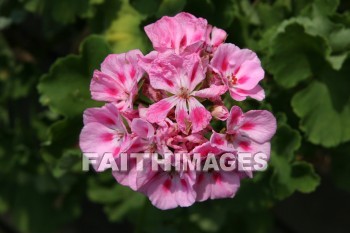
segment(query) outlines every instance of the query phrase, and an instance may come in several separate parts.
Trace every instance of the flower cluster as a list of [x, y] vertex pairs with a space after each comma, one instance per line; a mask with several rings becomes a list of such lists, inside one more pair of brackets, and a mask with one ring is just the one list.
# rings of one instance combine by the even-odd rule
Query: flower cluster
[[[100, 69], [94, 72], [90, 88], [93, 100], [107, 102], [104, 107], [87, 109], [84, 114], [84, 125], [80, 137], [80, 146], [83, 152], [96, 152], [100, 161], [105, 153], [111, 153], [118, 165], [121, 153], [158, 153], [158, 158], [149, 157], [141, 158], [144, 169], [136, 169], [139, 162], [135, 157], [128, 157], [129, 167], [127, 171], [113, 171], [113, 175], [120, 184], [125, 185], [148, 196], [153, 205], [161, 209], [189, 206], [195, 202], [210, 199], [233, 197], [238, 189], [242, 178], [252, 176], [252, 172], [228, 171], [220, 169], [198, 170], [184, 168], [172, 169], [175, 163], [175, 154], [184, 153], [182, 160], [190, 159], [195, 153], [199, 153], [202, 162], [211, 154], [216, 159], [229, 152], [235, 155], [242, 152], [270, 154], [270, 141], [276, 130], [276, 120], [270, 112], [263, 110], [254, 110], [243, 113], [239, 107], [235, 106], [228, 110], [222, 99], [224, 95], [236, 101], [243, 101], [248, 97], [261, 101], [265, 96], [264, 91], [258, 82], [264, 78], [264, 71], [256, 54], [248, 49], [241, 49], [233, 44], [224, 43], [227, 35], [224, 30], [209, 25], [205, 19], [195, 17], [188, 13], [180, 13], [173, 17], [164, 17], [144, 28], [155, 50], [144, 56], [138, 49], [121, 54], [111, 54], [103, 62]], [[165, 169], [164, 162], [159, 162], [158, 169], [152, 169], [151, 162], [167, 154], [174, 155], [174, 159], [166, 160], [171, 169]], [[227, 125], [217, 132], [212, 128], [211, 123], [220, 122]], [[96, 162], [94, 168], [99, 171], [98, 167]]]

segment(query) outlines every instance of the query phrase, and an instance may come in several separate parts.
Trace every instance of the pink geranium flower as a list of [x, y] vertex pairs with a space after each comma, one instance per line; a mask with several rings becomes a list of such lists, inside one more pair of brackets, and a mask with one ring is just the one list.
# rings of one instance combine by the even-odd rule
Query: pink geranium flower
[[[270, 112], [263, 110], [254, 110], [243, 113], [239, 107], [235, 106], [229, 111], [221, 97], [228, 91], [235, 101], [242, 101], [249, 97], [259, 100], [264, 99], [265, 95], [259, 83], [265, 75], [259, 60], [255, 53], [247, 49], [241, 49], [232, 44], [223, 44], [228, 34], [223, 30], [209, 25], [205, 19], [198, 18], [188, 13], [180, 13], [173, 17], [164, 17], [156, 22], [145, 27], [146, 33], [150, 39], [155, 50], [144, 56], [138, 49], [120, 54], [111, 54], [102, 62], [100, 71], [95, 69], [90, 87], [92, 98], [99, 101], [108, 102], [104, 107], [87, 109], [84, 113], [84, 126], [81, 132], [79, 142], [81, 150], [85, 153], [94, 153], [97, 157], [93, 167], [99, 172], [105, 154], [112, 154], [112, 161], [120, 168], [127, 161], [127, 168], [123, 170], [114, 169], [112, 173], [117, 182], [146, 195], [156, 208], [167, 209], [190, 206], [196, 201], [203, 201], [210, 199], [233, 197], [239, 188], [241, 179], [253, 176], [253, 172], [244, 170], [209, 169], [195, 170], [193, 162], [199, 152], [201, 165], [207, 165], [208, 159], [221, 163], [229, 163], [226, 153], [230, 154], [237, 159], [242, 151], [254, 155], [260, 152], [270, 157], [270, 141], [276, 130], [276, 120]], [[222, 128], [222, 121], [226, 121], [226, 128]], [[131, 153], [140, 153], [136, 159]]]
[[101, 63], [101, 71], [95, 70], [90, 86], [91, 94], [93, 99], [100, 101], [110, 102], [116, 105], [118, 109], [123, 112], [129, 109], [132, 109], [133, 102], [138, 92], [138, 83], [143, 75], [143, 70], [138, 65], [138, 60], [142, 53], [138, 50], [133, 50], [126, 53], [120, 54], [111, 54]]
[[245, 115], [237, 105], [231, 108], [229, 116], [227, 120], [227, 124], [226, 133], [218, 133], [214, 131], [210, 139], [211, 144], [225, 151], [252, 152], [253, 154], [259, 152], [263, 152], [267, 155], [271, 154], [270, 153], [270, 144], [269, 142], [276, 131], [277, 126], [275, 117], [269, 112], [265, 110], [256, 110], [248, 111]]
[[179, 54], [185, 51], [188, 52], [194, 52], [199, 50], [203, 45], [206, 39], [207, 25], [207, 21], [202, 18], [197, 18], [191, 14], [182, 12], [172, 17], [165, 16], [156, 22], [152, 24], [148, 25], [144, 28], [147, 35], [150, 39], [155, 49], [160, 52], [163, 52], [167, 50], [172, 50], [176, 53]]
[[210, 63], [212, 70], [220, 76], [227, 87], [233, 99], [239, 101], [245, 100], [247, 96], [262, 101], [265, 97], [264, 91], [258, 83], [264, 78], [264, 71], [261, 66], [260, 61], [254, 52], [250, 50], [246, 49], [242, 49], [232, 44], [223, 44], [218, 47]]
[[121, 116], [117, 108], [112, 104], [107, 104], [100, 108], [92, 108], [85, 110], [84, 115], [84, 126], [81, 132], [80, 137], [80, 146], [81, 150], [85, 153], [97, 153], [98, 156], [97, 161], [94, 165], [95, 170], [100, 171], [98, 168], [102, 158], [106, 153], [112, 153], [113, 157], [118, 158], [119, 154], [127, 149], [130, 145], [130, 137], [121, 118]]
[[164, 121], [171, 109], [176, 105], [175, 116], [176, 120], [179, 126], [182, 131], [188, 133], [191, 128], [194, 133], [201, 131], [208, 125], [211, 118], [210, 112], [198, 101], [196, 97], [203, 98], [215, 98], [226, 92], [226, 87], [223, 85], [219, 86], [213, 85], [211, 87], [197, 91], [195, 90], [205, 78], [205, 69], [202, 64], [199, 56], [195, 54], [188, 55], [183, 57], [172, 53], [168, 53], [164, 54], [160, 54], [150, 65], [141, 62], [141, 64], [149, 75], [150, 83], [153, 88], [163, 90], [169, 93], [169, 97], [151, 105], [147, 113], [147, 120], [153, 123]]

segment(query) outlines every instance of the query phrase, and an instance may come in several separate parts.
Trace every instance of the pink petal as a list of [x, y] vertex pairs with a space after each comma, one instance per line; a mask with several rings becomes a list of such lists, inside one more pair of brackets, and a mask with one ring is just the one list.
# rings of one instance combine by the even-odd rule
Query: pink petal
[[269, 159], [270, 157], [270, 142], [260, 143], [258, 143], [254, 141], [249, 138], [245, 137], [239, 134], [234, 143], [235, 148], [238, 153], [243, 152], [249, 152], [253, 155], [255, 155], [257, 153], [262, 153], [266, 154]]
[[83, 153], [97, 153], [98, 157], [96, 162], [93, 166], [96, 171], [101, 171], [98, 168], [104, 154], [108, 153], [112, 153], [114, 157], [118, 157], [120, 152], [122, 151], [123, 146], [126, 142], [124, 137], [120, 137], [117, 132], [101, 124], [96, 122], [92, 122], [84, 126], [81, 132], [79, 141], [80, 147]]
[[125, 92], [124, 87], [120, 84], [119, 80], [114, 79], [110, 77], [110, 76], [99, 71], [95, 70], [94, 73], [92, 81], [91, 79], [90, 89], [92, 97], [92, 99], [100, 101], [113, 102], [124, 100], [128, 98], [128, 96]]
[[155, 132], [154, 128], [150, 123], [143, 119], [139, 118], [134, 118], [131, 124], [131, 128], [132, 132], [142, 138], [149, 138], [153, 137]]
[[101, 65], [101, 72], [105, 73], [111, 77], [120, 81], [126, 88], [126, 89], [130, 89], [139, 81], [143, 74], [143, 72], [138, 65], [138, 59], [144, 55], [138, 50], [132, 50], [128, 52], [120, 54], [114, 54], [108, 55]]
[[235, 100], [237, 101], [241, 101], [245, 100], [248, 96], [255, 99], [260, 101], [264, 99], [265, 97], [265, 93], [263, 89], [262, 89], [260, 85], [258, 85], [253, 88], [254, 89], [249, 90], [245, 90], [237, 88], [231, 88], [229, 89], [231, 97]]
[[127, 152], [130, 153], [137, 153], [148, 152], [148, 148], [149, 149], [152, 142], [154, 142], [150, 139], [147, 139], [137, 136], [131, 140], [130, 145], [128, 148]]
[[250, 178], [254, 177], [253, 176], [253, 169], [255, 164], [257, 164], [255, 160], [253, 160], [254, 156], [258, 153], [262, 153], [266, 155], [267, 162], [270, 158], [270, 151], [271, 147], [270, 142], [263, 143], [261, 144], [253, 141], [248, 138], [242, 137], [238, 137], [236, 141], [235, 142], [235, 146], [238, 154], [239, 153], [244, 152], [248, 152], [250, 153], [252, 157], [251, 164], [247, 164], [246, 166], [250, 166], [252, 168], [242, 172]]
[[184, 85], [181, 86], [187, 88], [188, 88], [190, 93], [191, 92], [195, 89], [197, 85], [205, 79], [205, 71], [201, 63], [200, 57], [196, 54], [192, 54], [185, 57], [183, 63], [184, 68], [186, 72], [185, 76], [186, 74], [187, 79], [183, 80], [187, 83]]
[[200, 131], [207, 127], [212, 117], [211, 116], [210, 112], [200, 103], [195, 98], [191, 97], [190, 97], [188, 101], [189, 109], [189, 115], [192, 125], [192, 132], [195, 133]]
[[181, 131], [185, 133], [187, 135], [190, 129], [190, 124], [189, 117], [188, 113], [186, 100], [182, 99], [180, 99], [176, 106], [175, 115], [176, 121]]
[[259, 82], [261, 80], [264, 78], [264, 71], [261, 66], [260, 61], [256, 60], [252, 61], [248, 60], [250, 61], [245, 61], [240, 67], [238, 73], [235, 74], [235, 75], [237, 79], [237, 83], [236, 88], [240, 89], [249, 90], [253, 89]]
[[217, 172], [201, 172], [197, 177], [197, 181], [194, 187], [197, 193], [196, 201], [204, 201], [208, 199], [215, 199], [233, 197], [237, 191], [240, 185], [240, 180], [237, 174], [233, 172], [227, 172], [223, 171]]
[[245, 100], [248, 95], [247, 93], [249, 92], [245, 91], [242, 90], [241, 92], [239, 89], [233, 88], [231, 88], [229, 89], [230, 95], [233, 99], [237, 101], [241, 101]]
[[260, 85], [258, 85], [252, 89], [248, 91], [246, 91], [247, 95], [254, 99], [259, 100], [257, 101], [262, 101], [265, 97], [265, 93], [263, 89]]
[[227, 36], [227, 33], [223, 30], [219, 28], [215, 27], [214, 26], [211, 32], [211, 38], [210, 43], [213, 47], [217, 47], [224, 42]]
[[182, 76], [183, 68], [182, 66], [183, 62], [183, 58], [169, 51], [165, 53], [158, 53], [157, 58], [153, 61], [152, 61], [151, 65], [147, 71], [149, 78], [151, 86], [155, 89], [164, 90], [170, 93], [175, 94], [179, 87], [178, 79]]
[[207, 25], [207, 21], [201, 18], [197, 18], [190, 14], [182, 12], [173, 17], [164, 16], [156, 22], [145, 27], [145, 32], [152, 42], [154, 48], [157, 50], [162, 52], [168, 49], [173, 49], [178, 55], [187, 47], [200, 41], [204, 41], [204, 38]]
[[215, 155], [217, 155], [221, 152], [223, 151], [218, 148], [219, 147], [213, 146], [213, 144], [209, 142], [207, 142], [194, 148], [193, 151], [194, 153], [198, 153], [202, 156], [200, 157], [207, 157], [208, 154], [211, 153]]
[[193, 184], [194, 180], [190, 176], [185, 173], [180, 176], [174, 177], [176, 178], [172, 180], [174, 180], [176, 189], [175, 190], [175, 197], [177, 202], [179, 206], [183, 207], [187, 207], [193, 205], [196, 199], [196, 193], [194, 189], [193, 188]]
[[227, 123], [227, 133], [232, 134], [234, 134], [238, 128], [238, 126], [243, 114], [242, 110], [237, 106], [233, 106], [230, 111], [229, 118], [228, 116]]
[[272, 136], [275, 134], [277, 126], [276, 120], [272, 113], [268, 111], [264, 110], [251, 110], [244, 114], [244, 116], [242, 120], [240, 128], [240, 132], [246, 135], [250, 138], [259, 143], [264, 143], [271, 140]]
[[210, 141], [211, 145], [216, 147], [222, 150], [226, 151], [230, 151], [232, 149], [228, 147], [228, 143], [225, 134], [216, 133], [214, 130], [213, 133], [210, 139]]
[[219, 171], [221, 172], [212, 172], [212, 187], [210, 199], [228, 198], [232, 198], [234, 196], [238, 189], [240, 185], [240, 180], [237, 174], [233, 172]]
[[99, 123], [107, 127], [112, 129], [116, 129], [120, 131], [126, 132], [126, 130], [121, 118], [119, 112], [116, 107], [112, 104], [106, 104], [106, 105], [100, 108], [90, 108], [85, 110], [84, 113], [83, 120], [84, 118], [84, 125], [95, 122]]
[[199, 172], [197, 175], [197, 179], [195, 185], [194, 183], [194, 188], [197, 194], [196, 199], [196, 201], [200, 201], [198, 202], [204, 201], [210, 198], [211, 196], [212, 187], [211, 180], [211, 174], [207, 172]]
[[178, 205], [174, 194], [172, 193], [174, 189], [173, 185], [174, 185], [171, 179], [168, 175], [167, 173], [163, 173], [159, 172], [156, 176], [154, 176], [152, 180], [148, 183], [146, 187], [140, 188], [146, 190], [144, 191], [143, 191], [149, 198], [153, 205], [162, 210], [171, 209], [177, 207]]
[[136, 159], [132, 158], [129, 158], [128, 163], [128, 170], [126, 171], [113, 171], [112, 174], [119, 184], [130, 187], [132, 190], [136, 191], [137, 189], [136, 181], [137, 177], [136, 163]]
[[178, 102], [178, 98], [174, 96], [167, 98], [160, 101], [151, 105], [148, 110], [146, 116], [147, 114], [147, 120], [152, 123], [160, 122], [164, 120], [169, 112]]
[[151, 51], [151, 52], [144, 56], [141, 56], [138, 61], [138, 65], [145, 71], [148, 73], [152, 69], [152, 65], [155, 60], [159, 56], [159, 52], [155, 51]]
[[208, 88], [207, 88], [197, 91], [192, 92], [192, 95], [198, 97], [202, 98], [213, 99], [217, 98], [223, 94], [227, 91], [227, 87], [224, 85], [219, 85], [221, 86], [216, 85], [212, 85]]
[[149, 197], [153, 205], [162, 210], [174, 208], [178, 206], [185, 207], [192, 205], [195, 201], [196, 195], [195, 191], [193, 190], [191, 182], [188, 177], [184, 176], [181, 177], [178, 175], [169, 176], [168, 173], [163, 172], [159, 172], [156, 176], [154, 176], [150, 182], [141, 188], [145, 194]]
[[240, 49], [236, 46], [232, 44], [221, 44], [215, 52], [213, 57], [210, 63], [213, 70], [218, 73], [222, 75], [226, 75], [226, 72], [232, 71], [236, 63], [235, 57], [238, 57], [239, 52], [240, 54]]

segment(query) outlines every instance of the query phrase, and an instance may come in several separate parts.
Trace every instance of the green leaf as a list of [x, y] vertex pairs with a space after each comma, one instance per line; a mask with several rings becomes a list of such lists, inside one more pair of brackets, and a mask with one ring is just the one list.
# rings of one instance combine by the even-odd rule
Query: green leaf
[[315, 3], [314, 3], [320, 10], [323, 14], [327, 15], [327, 14], [329, 15], [335, 12], [339, 4], [340, 0], [315, 0]]
[[273, 5], [265, 3], [262, 2], [256, 6], [257, 10], [257, 13], [259, 17], [259, 19], [262, 25], [263, 25], [267, 28], [271, 28], [271, 27], [280, 23], [284, 20], [285, 7], [276, 5], [275, 4]]
[[348, 89], [350, 82], [348, 75], [350, 71], [350, 59], [348, 58], [340, 71], [336, 71], [330, 68], [326, 69], [322, 69], [322, 74], [321, 78], [323, 82], [317, 81], [313, 81], [309, 86], [295, 94], [292, 100], [292, 106], [295, 113], [301, 118], [300, 127], [305, 133], [308, 140], [313, 143], [322, 145], [326, 147], [333, 147], [339, 144], [350, 140], [350, 97]]
[[239, 15], [239, 6], [238, 8], [239, 3], [238, 1], [230, 0], [225, 1], [205, 0], [207, 1], [199, 0], [188, 0], [184, 11], [188, 11], [197, 16], [203, 17], [207, 19], [209, 23], [216, 26], [216, 27], [225, 28], [229, 27], [232, 23], [235, 17]]
[[273, 74], [277, 83], [286, 88], [292, 88], [300, 82], [313, 76], [312, 67], [312, 62], [315, 62], [324, 57], [329, 53], [329, 49], [324, 39], [318, 36], [314, 36], [306, 33], [305, 29], [299, 22], [287, 23], [287, 26], [283, 27], [273, 40], [270, 41], [270, 47], [269, 56], [266, 65], [267, 69]]
[[286, 123], [286, 119], [284, 115], [278, 118], [278, 129], [272, 141], [271, 163], [270, 161], [273, 171], [270, 181], [271, 188], [275, 197], [280, 200], [285, 198], [297, 191], [305, 193], [311, 192], [315, 190], [319, 183], [319, 177], [315, 172], [312, 165], [303, 161], [296, 161], [296, 152], [300, 147], [302, 138], [298, 131], [293, 129], [288, 125]]
[[281, 200], [291, 195], [296, 191], [307, 193], [314, 191], [320, 182], [320, 178], [315, 172], [312, 165], [306, 162], [301, 161], [290, 164], [286, 158], [275, 156], [271, 156], [271, 163], [274, 169], [273, 175], [271, 178], [270, 182], [274, 195], [277, 199]]
[[156, 16], [160, 18], [161, 17], [165, 15], [172, 16], [182, 11], [184, 8], [186, 4], [187, 0], [162, 0], [161, 4], [160, 5], [156, 14]]
[[288, 125], [284, 122], [279, 122], [277, 131], [275, 136], [273, 137], [272, 142], [272, 156], [277, 156], [285, 158], [287, 161], [291, 161], [294, 159], [294, 155], [295, 151], [299, 149], [301, 145], [301, 141], [302, 139], [300, 133], [296, 130], [293, 129]]
[[296, 190], [303, 193], [308, 193], [312, 192], [316, 189], [320, 182], [320, 178], [315, 172], [313, 165], [309, 163], [302, 161], [298, 161], [293, 164], [291, 172], [291, 184], [295, 189]]
[[88, 183], [88, 196], [90, 200], [95, 202], [104, 204], [104, 209], [110, 221], [119, 221], [131, 212], [142, 207], [145, 202], [145, 196], [139, 193], [132, 190], [128, 187], [122, 186], [116, 183], [116, 182], [110, 173], [99, 174], [101, 175], [96, 179], [90, 179]]
[[147, 40], [146, 36], [144, 32], [140, 27], [141, 22], [145, 19], [145, 16], [141, 14], [133, 8], [130, 5], [127, 0], [123, 0], [121, 8], [116, 19], [112, 23], [108, 30], [106, 31], [105, 36], [107, 40], [111, 45], [114, 53], [122, 53], [132, 49], [139, 49], [144, 52], [146, 52], [149, 50], [150, 44], [147, 44]]
[[64, 58], [58, 59], [50, 69], [49, 73], [43, 76], [38, 86], [39, 93], [41, 94], [40, 100], [43, 105], [49, 106], [52, 111], [68, 117], [81, 116], [85, 109], [97, 105], [95, 101], [91, 100], [89, 86], [93, 70], [99, 68], [99, 65], [108, 54], [111, 53], [109, 46], [104, 40], [104, 39], [98, 36], [90, 36], [82, 43], [80, 55], [70, 55]]
[[110, 27], [112, 22], [116, 18], [119, 11], [122, 3], [121, 0], [102, 0], [104, 4], [99, 4], [95, 6], [94, 11], [94, 16], [89, 18], [89, 23], [91, 26], [93, 32], [96, 33], [103, 33]]
[[60, 22], [65, 24], [74, 22], [77, 16], [82, 16], [90, 10], [90, 6], [89, 1], [85, 0], [73, 0], [75, 1], [67, 0], [25, 0], [25, 7], [28, 11], [37, 13], [42, 14], [49, 17], [52, 17], [55, 21]]
[[14, 196], [14, 204], [11, 210], [13, 215], [15, 226], [23, 232], [31, 232], [44, 233], [53, 231], [77, 217], [80, 213], [79, 205], [75, 197], [69, 196], [65, 196], [63, 193], [58, 195], [50, 193], [40, 193], [32, 187], [25, 187], [18, 186]]
[[160, 3], [163, 1], [159, 0], [130, 0], [130, 4], [138, 11], [143, 14], [151, 15], [155, 13], [158, 10]]

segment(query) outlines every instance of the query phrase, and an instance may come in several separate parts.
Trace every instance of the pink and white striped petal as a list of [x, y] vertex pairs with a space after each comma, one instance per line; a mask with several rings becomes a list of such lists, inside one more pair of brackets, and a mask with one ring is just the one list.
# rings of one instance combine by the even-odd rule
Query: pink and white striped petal
[[170, 110], [177, 104], [179, 100], [178, 97], [174, 96], [170, 97], [169, 97], [151, 105], [148, 110], [146, 114], [147, 118], [148, 121], [152, 123], [157, 123], [163, 121], [167, 116]]
[[192, 92], [192, 95], [197, 97], [211, 99], [216, 99], [220, 96], [224, 94], [227, 90], [227, 86], [223, 85], [212, 85], [208, 88], [202, 89], [201, 90]]
[[231, 147], [229, 147], [228, 142], [226, 138], [226, 134], [221, 134], [214, 131], [210, 139], [210, 141], [211, 145], [216, 147], [224, 151], [231, 151], [234, 149]]
[[177, 104], [176, 106], [175, 115], [176, 121], [179, 127], [179, 128], [183, 133], [188, 134], [191, 127], [191, 126], [188, 113], [187, 105], [187, 101], [183, 99], [180, 99]]
[[197, 180], [193, 188], [197, 191], [197, 196], [196, 200], [200, 202], [210, 199], [231, 198], [235, 195], [237, 191], [240, 186], [240, 181], [239, 177], [236, 173], [232, 171], [228, 172], [224, 171], [215, 171], [211, 172], [200, 172], [197, 176]]
[[117, 130], [122, 132], [126, 132], [126, 130], [121, 118], [120, 114], [116, 107], [112, 104], [106, 104], [106, 105], [100, 108], [90, 108], [85, 110], [83, 116], [84, 125], [95, 122], [99, 123], [111, 129]]
[[228, 116], [227, 123], [227, 133], [230, 134], [234, 134], [239, 127], [240, 122], [242, 118], [243, 114], [242, 110], [237, 106], [233, 106], [230, 111], [229, 118]]
[[171, 176], [165, 172], [159, 172], [146, 185], [139, 189], [148, 196], [154, 206], [158, 208], [163, 210], [175, 208], [179, 206], [184, 207], [190, 206], [195, 202], [196, 198], [196, 192], [192, 189], [193, 182], [188, 175], [181, 175], [175, 174]]
[[192, 125], [192, 133], [195, 133], [200, 131], [207, 127], [212, 117], [209, 111], [197, 100], [193, 97], [188, 98], [189, 113], [189, 117], [191, 121]]
[[271, 112], [264, 110], [252, 110], [245, 113], [243, 118], [242, 119], [241, 124], [239, 130], [242, 134], [246, 135], [250, 138], [259, 143], [264, 143], [271, 140], [272, 136], [276, 133], [277, 123], [275, 118]]
[[264, 77], [264, 71], [262, 68], [259, 60], [256, 59], [252, 61], [249, 60], [242, 63], [237, 73], [235, 73], [235, 77], [237, 78], [237, 83], [236, 88], [246, 90], [250, 90], [254, 88]]
[[148, 139], [153, 137], [155, 133], [155, 129], [154, 128], [150, 123], [143, 119], [139, 118], [134, 118], [131, 124], [131, 131], [134, 133], [138, 136], [142, 138]]

